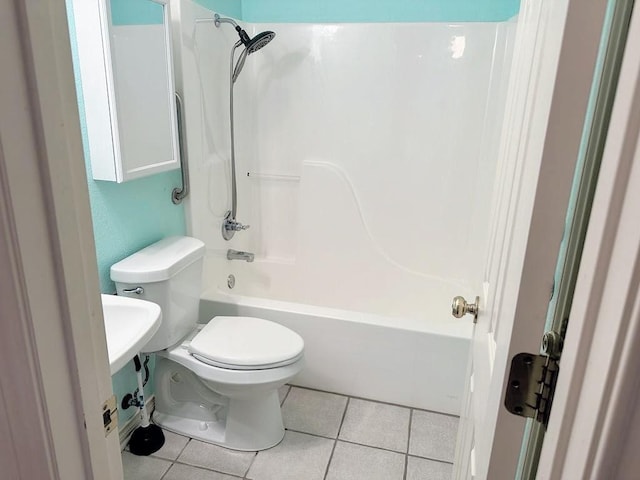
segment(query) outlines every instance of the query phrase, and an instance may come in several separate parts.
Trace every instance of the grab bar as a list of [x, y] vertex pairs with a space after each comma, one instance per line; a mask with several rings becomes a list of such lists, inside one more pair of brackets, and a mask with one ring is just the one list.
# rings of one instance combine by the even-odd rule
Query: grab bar
[[183, 116], [183, 104], [181, 96], [175, 91], [177, 118], [177, 122], [178, 138], [181, 169], [182, 188], [174, 188], [171, 195], [171, 199], [174, 204], [180, 204], [182, 201], [189, 193], [188, 161], [186, 153], [183, 126], [184, 117]]

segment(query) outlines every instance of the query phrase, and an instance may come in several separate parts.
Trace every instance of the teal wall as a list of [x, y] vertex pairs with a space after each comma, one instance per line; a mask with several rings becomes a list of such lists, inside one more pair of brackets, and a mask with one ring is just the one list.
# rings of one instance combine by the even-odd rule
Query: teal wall
[[[173, 205], [170, 198], [173, 189], [181, 184], [180, 171], [174, 171], [160, 174], [120, 184], [110, 182], [94, 181], [91, 177], [91, 167], [88, 160], [88, 152], [85, 148], [87, 163], [88, 180], [101, 289], [103, 293], [115, 293], [115, 286], [110, 279], [109, 269], [111, 265], [134, 252], [162, 238], [172, 235], [185, 235], [184, 207]], [[86, 132], [82, 133], [86, 141]]]
[[[186, 234], [184, 208], [171, 203], [171, 191], [181, 184], [180, 170], [167, 172], [119, 184], [112, 182], [96, 181], [92, 179], [84, 106], [82, 85], [78, 68], [77, 45], [75, 41], [75, 28], [71, 0], [66, 0], [69, 19], [70, 34], [83, 143], [86, 168], [101, 289], [103, 293], [115, 293], [115, 286], [110, 279], [109, 270], [111, 265], [141, 248], [169, 235], [182, 235]], [[137, 389], [137, 381], [132, 361], [112, 377], [114, 390], [119, 402], [124, 395]], [[123, 424], [136, 413], [135, 407], [119, 411], [119, 423]], [[154, 388], [152, 376], [144, 391], [147, 396], [153, 394]], [[154, 358], [149, 365], [153, 370]]]
[[150, 0], [110, 0], [111, 8], [111, 20], [114, 25], [139, 25], [164, 24], [164, 7], [160, 4], [154, 2]]
[[384, 22], [487, 22], [504, 21], [518, 14], [521, 0], [321, 0], [195, 0], [199, 3], [209, 9], [240, 20], [251, 22], [297, 23]]
[[208, 9], [226, 16], [232, 17], [239, 20], [243, 19], [242, 10], [242, 5], [241, 0], [193, 0], [197, 3]]

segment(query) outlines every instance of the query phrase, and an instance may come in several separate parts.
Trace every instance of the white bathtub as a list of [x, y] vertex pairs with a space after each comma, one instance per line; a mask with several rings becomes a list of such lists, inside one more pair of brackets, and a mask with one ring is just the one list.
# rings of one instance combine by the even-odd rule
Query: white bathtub
[[443, 319], [428, 322], [415, 318], [399, 318], [229, 294], [214, 288], [204, 293], [201, 301], [200, 318], [204, 323], [216, 315], [256, 316], [277, 322], [294, 330], [304, 338], [306, 363], [305, 370], [291, 382], [296, 385], [451, 414], [459, 414], [472, 326], [470, 322]]

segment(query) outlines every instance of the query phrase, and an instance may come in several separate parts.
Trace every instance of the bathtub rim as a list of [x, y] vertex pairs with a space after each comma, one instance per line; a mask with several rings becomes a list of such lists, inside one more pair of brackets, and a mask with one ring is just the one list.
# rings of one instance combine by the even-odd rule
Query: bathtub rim
[[[292, 314], [317, 317], [325, 317], [352, 323], [365, 324], [381, 327], [452, 337], [470, 340], [473, 332], [473, 324], [470, 318], [454, 319], [438, 319], [428, 320], [414, 317], [390, 316], [322, 306], [250, 296], [222, 291], [215, 286], [204, 291], [200, 297], [201, 302], [217, 302], [263, 309], [273, 312], [283, 311]], [[205, 318], [200, 308], [199, 323], [207, 323], [211, 318]]]

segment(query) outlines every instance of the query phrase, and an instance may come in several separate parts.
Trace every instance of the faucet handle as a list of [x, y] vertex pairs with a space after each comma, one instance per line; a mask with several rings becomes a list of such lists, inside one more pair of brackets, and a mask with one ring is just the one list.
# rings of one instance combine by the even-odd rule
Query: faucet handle
[[236, 231], [246, 230], [246, 229], [250, 228], [250, 225], [245, 225], [239, 222], [232, 216], [232, 212], [228, 211], [225, 216], [224, 220], [222, 224], [222, 235], [225, 240], [230, 240], [233, 236]]
[[251, 227], [249, 226], [251, 225], [245, 225], [239, 222], [234, 219], [225, 219], [224, 224], [225, 225], [223, 225], [226, 230], [237, 231], [245, 230]]

